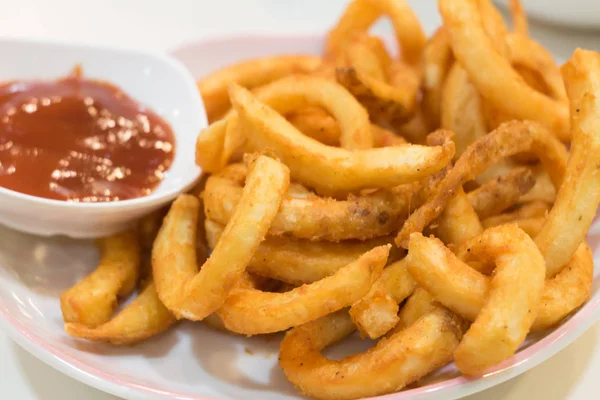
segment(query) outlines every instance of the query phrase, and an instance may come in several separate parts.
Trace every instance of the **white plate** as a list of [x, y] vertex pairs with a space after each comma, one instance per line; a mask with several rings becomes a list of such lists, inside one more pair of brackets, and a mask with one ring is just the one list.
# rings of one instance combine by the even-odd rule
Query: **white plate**
[[[95, 266], [97, 255], [90, 243], [59, 239], [36, 238], [0, 227], [0, 323], [15, 341], [45, 362], [72, 377], [104, 391], [130, 399], [288, 399], [299, 398], [295, 389], [288, 383], [277, 365], [277, 354], [280, 335], [253, 338], [237, 337], [212, 331], [201, 324], [183, 323], [166, 333], [132, 348], [118, 348], [71, 339], [63, 331], [58, 295]], [[459, 376], [452, 365], [422, 382], [422, 386], [380, 398], [398, 400], [453, 399], [486, 389], [522, 373], [555, 354], [583, 333], [600, 315], [600, 273], [596, 271], [591, 300], [572, 317], [544, 337], [531, 338], [520, 352], [497, 367], [484, 377], [471, 380]], [[189, 65], [196, 76], [242, 57], [297, 51], [313, 52], [321, 50], [321, 40], [316, 37], [289, 37], [282, 39], [263, 37], [244, 37], [199, 43], [176, 51], [175, 55]], [[363, 350], [369, 343], [355, 338], [327, 353], [333, 356]], [[588, 238], [598, 264], [600, 260], [600, 224], [595, 222]]]

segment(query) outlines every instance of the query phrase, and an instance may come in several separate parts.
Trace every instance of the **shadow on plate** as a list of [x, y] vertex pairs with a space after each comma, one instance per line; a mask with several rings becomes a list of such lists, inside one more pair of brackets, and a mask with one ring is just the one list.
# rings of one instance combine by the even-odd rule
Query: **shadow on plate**
[[21, 233], [0, 225], [0, 275], [3, 269], [29, 289], [38, 294], [57, 297], [65, 290], [72, 286], [92, 270], [98, 261], [98, 253], [91, 241], [78, 241], [63, 237], [46, 238], [33, 236]]
[[64, 340], [68, 345], [77, 349], [77, 350], [102, 356], [112, 357], [135, 356], [139, 356], [150, 359], [157, 359], [165, 357], [170, 351], [179, 341], [177, 325], [171, 327], [168, 331], [139, 343], [125, 346], [114, 346], [102, 343], [88, 341], [81, 339], [73, 338], [66, 336]]
[[215, 378], [234, 386], [257, 391], [276, 392], [297, 397], [298, 393], [286, 379], [278, 364], [279, 343], [283, 338], [283, 334], [274, 334], [249, 337], [239, 336], [217, 331], [200, 324], [187, 324], [188, 335], [192, 338], [191, 347], [192, 354], [202, 369]]

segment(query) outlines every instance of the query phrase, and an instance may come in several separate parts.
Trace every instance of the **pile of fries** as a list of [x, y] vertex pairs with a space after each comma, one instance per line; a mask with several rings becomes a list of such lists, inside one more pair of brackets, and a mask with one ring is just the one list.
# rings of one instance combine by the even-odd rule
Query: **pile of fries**
[[[399, 391], [452, 360], [464, 375], [478, 376], [514, 354], [530, 332], [553, 328], [590, 298], [594, 262], [585, 238], [600, 202], [600, 54], [578, 49], [561, 69], [548, 52], [528, 35], [527, 20], [518, 1], [512, 1], [512, 30], [489, 0], [438, 0], [443, 24], [428, 40], [416, 16], [403, 0], [354, 0], [327, 36], [324, 56], [288, 55], [245, 61], [210, 75], [199, 83], [211, 124], [197, 139], [196, 158], [206, 175], [193, 193], [181, 195], [164, 214], [148, 216], [138, 230], [101, 240], [103, 255], [97, 270], [60, 297], [67, 332], [73, 336], [116, 344], [134, 343], [164, 331], [180, 319], [203, 321], [225, 332], [250, 335], [287, 331], [280, 348], [279, 364], [288, 379], [305, 395], [321, 399], [351, 399]], [[379, 340], [371, 350], [338, 360], [326, 359], [321, 350], [357, 331], [364, 337]], [[382, 39], [369, 35], [368, 28], [381, 17], [390, 17], [400, 54], [392, 58]], [[118, 300], [132, 293], [140, 279], [144, 282], [139, 297], [113, 317]]]

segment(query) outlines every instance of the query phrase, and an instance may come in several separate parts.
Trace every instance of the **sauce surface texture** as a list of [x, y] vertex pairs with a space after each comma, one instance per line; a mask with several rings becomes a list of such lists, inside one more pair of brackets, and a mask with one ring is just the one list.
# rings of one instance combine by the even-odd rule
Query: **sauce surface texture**
[[172, 164], [175, 148], [175, 139], [169, 124], [156, 114], [136, 102], [117, 87], [108, 83], [85, 79], [75, 75], [55, 81], [16, 81], [0, 85], [0, 187], [39, 197], [76, 202], [104, 202], [130, 199], [148, 195], [160, 182], [164, 173]]

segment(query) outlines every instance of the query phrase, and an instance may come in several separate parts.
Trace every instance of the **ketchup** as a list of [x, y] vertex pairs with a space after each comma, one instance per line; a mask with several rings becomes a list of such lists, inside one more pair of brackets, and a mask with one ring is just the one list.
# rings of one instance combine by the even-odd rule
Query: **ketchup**
[[19, 192], [39, 197], [74, 202], [104, 202], [130, 199], [148, 195], [156, 188], [173, 161], [175, 148], [175, 139], [169, 124], [152, 111], [139, 104], [114, 85], [100, 81], [84, 79], [78, 73], [53, 82], [37, 81], [16, 81], [0, 85], [0, 186]]

